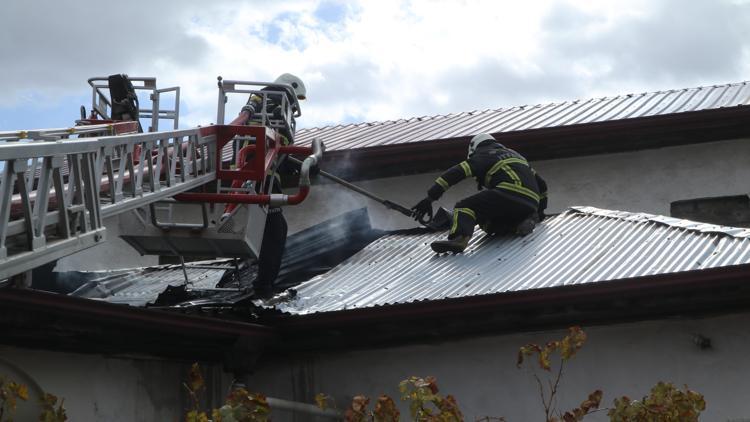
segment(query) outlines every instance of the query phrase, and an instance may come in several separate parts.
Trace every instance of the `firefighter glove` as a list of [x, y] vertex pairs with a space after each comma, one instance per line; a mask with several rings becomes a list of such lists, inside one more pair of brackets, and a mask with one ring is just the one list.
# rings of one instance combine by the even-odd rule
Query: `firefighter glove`
[[411, 209], [413, 217], [418, 221], [423, 221], [425, 216], [428, 215], [431, 220], [433, 213], [432, 204], [433, 200], [427, 196], [414, 206]]

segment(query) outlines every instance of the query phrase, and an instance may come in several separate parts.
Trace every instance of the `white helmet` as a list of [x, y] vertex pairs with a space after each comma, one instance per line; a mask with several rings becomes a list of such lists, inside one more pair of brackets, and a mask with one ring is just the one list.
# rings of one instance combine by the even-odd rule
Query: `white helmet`
[[495, 139], [491, 134], [486, 133], [476, 135], [471, 139], [469, 144], [468, 151], [467, 159], [470, 158], [480, 144], [489, 141], [495, 141]]
[[294, 75], [288, 73], [284, 73], [275, 79], [274, 83], [287, 84], [292, 86], [294, 93], [299, 100], [303, 100], [306, 99], [306, 89], [304, 84], [302, 80], [298, 77]]

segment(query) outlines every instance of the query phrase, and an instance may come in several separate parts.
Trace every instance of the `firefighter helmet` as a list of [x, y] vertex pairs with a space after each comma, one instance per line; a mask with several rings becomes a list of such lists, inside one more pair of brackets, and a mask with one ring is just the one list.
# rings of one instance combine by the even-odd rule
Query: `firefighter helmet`
[[495, 138], [491, 135], [487, 133], [482, 133], [484, 134], [479, 134], [475, 136], [471, 139], [469, 144], [467, 158], [470, 158], [477, 148], [482, 144], [486, 142], [495, 141]]
[[274, 82], [277, 83], [290, 85], [293, 88], [295, 96], [300, 100], [306, 99], [306, 89], [304, 84], [302, 80], [298, 77], [294, 75], [288, 73], [284, 73], [277, 78]]

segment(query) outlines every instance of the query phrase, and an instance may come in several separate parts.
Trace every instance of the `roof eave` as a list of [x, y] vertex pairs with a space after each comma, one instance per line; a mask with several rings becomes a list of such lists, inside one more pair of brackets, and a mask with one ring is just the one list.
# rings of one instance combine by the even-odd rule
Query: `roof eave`
[[275, 341], [276, 331], [270, 327], [232, 320], [199, 316], [113, 304], [105, 302], [27, 289], [0, 288], [0, 325], [4, 333], [2, 343], [16, 346], [90, 353], [123, 354], [138, 354], [189, 359], [221, 360], [226, 352], [240, 342], [245, 348], [259, 353], [269, 343]]
[[[315, 333], [317, 341], [328, 332], [355, 332], [365, 327], [386, 324], [402, 324], [406, 321], [420, 321], [449, 320], [467, 317], [501, 313], [525, 312], [546, 307], [562, 307], [638, 299], [698, 292], [718, 292], [721, 288], [747, 284], [750, 274], [750, 264], [711, 269], [647, 276], [601, 282], [477, 296], [389, 305], [360, 309], [351, 309], [339, 311], [304, 315], [271, 315], [267, 321], [287, 333]], [[723, 308], [722, 303], [703, 295], [697, 298], [708, 302], [694, 308], [704, 310], [716, 307]], [[579, 315], [576, 323], [583, 324], [588, 320], [593, 321], [601, 320], [602, 315], [592, 312]], [[690, 313], [690, 308], [681, 309], [680, 313]], [[637, 318], [644, 317], [634, 311], [632, 317]], [[520, 330], [525, 329], [520, 323], [516, 328]], [[675, 309], [664, 309], [663, 312], [671, 312]], [[560, 320], [560, 325], [567, 322]]]

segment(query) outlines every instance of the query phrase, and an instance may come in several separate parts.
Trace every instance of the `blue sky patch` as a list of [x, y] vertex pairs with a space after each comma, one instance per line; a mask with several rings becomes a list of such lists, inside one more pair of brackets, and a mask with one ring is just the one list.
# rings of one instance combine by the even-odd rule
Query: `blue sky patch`
[[91, 95], [70, 96], [60, 97], [55, 101], [48, 98], [37, 98], [33, 95], [34, 101], [23, 101], [13, 105], [0, 105], [0, 131], [68, 127], [75, 125], [75, 120], [80, 118], [80, 106], [85, 104], [88, 114], [90, 107]]
[[345, 18], [347, 13], [346, 6], [341, 3], [330, 1], [323, 1], [314, 12], [315, 18], [328, 23], [337, 23], [343, 21]]
[[[35, 101], [23, 101], [12, 105], [0, 105], [0, 131], [9, 131], [35, 129], [56, 128], [70, 127], [75, 126], [75, 120], [80, 119], [80, 106], [85, 105], [87, 116], [91, 111], [91, 95], [69, 96], [59, 97], [56, 101], [32, 94], [28, 97]], [[174, 97], [168, 97], [162, 98], [161, 108], [171, 110], [174, 104]], [[172, 130], [173, 121], [161, 120], [159, 124], [160, 130]], [[181, 100], [180, 107], [180, 115], [186, 115], [191, 109]], [[140, 97], [141, 103], [141, 108], [150, 108], [151, 104], [147, 97]], [[150, 119], [141, 119], [144, 130], [148, 130]], [[185, 124], [181, 122], [180, 127], [184, 128]]]
[[303, 50], [306, 45], [305, 41], [301, 36], [294, 34], [286, 33], [289, 29], [294, 27], [301, 18], [300, 13], [289, 12], [285, 12], [275, 16], [272, 22], [263, 25], [259, 32], [251, 32], [251, 35], [258, 36], [268, 43], [280, 46], [287, 50]]
[[280, 40], [281, 36], [283, 30], [279, 24], [275, 22], [265, 26], [265, 40], [270, 43], [274, 44], [278, 44]]

